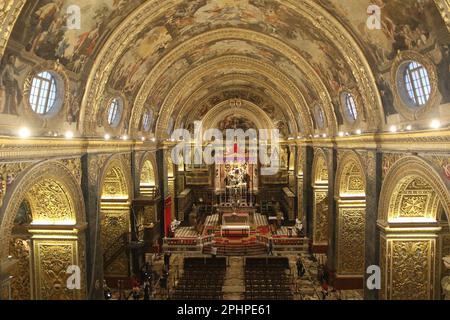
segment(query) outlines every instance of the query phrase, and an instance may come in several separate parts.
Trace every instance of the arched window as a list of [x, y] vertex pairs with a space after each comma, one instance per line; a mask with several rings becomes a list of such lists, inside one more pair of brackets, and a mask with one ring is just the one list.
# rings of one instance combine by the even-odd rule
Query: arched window
[[428, 101], [430, 97], [431, 91], [431, 87], [430, 80], [428, 72], [425, 67], [416, 61], [413, 61], [408, 63], [405, 67], [404, 72], [404, 82], [406, 89], [407, 94], [410, 101], [409, 105], [419, 107], [425, 105]]
[[145, 132], [148, 132], [151, 128], [151, 127], [153, 120], [153, 111], [151, 110], [146, 110], [143, 115], [142, 123], [142, 127]]
[[315, 107], [315, 117], [317, 125], [319, 129], [323, 129], [325, 125], [325, 116], [323, 111], [320, 105], [317, 104]]
[[57, 86], [55, 78], [49, 71], [45, 71], [38, 74], [32, 79], [32, 83], [29, 98], [30, 105], [33, 111], [38, 114], [45, 115], [51, 112], [54, 108], [56, 103], [57, 91]]
[[107, 120], [109, 125], [113, 127], [116, 127], [119, 123], [121, 118], [122, 110], [122, 103], [120, 99], [116, 98], [111, 101], [111, 102], [110, 106], [108, 110], [108, 116]]
[[347, 93], [343, 93], [342, 97], [342, 101], [344, 105], [346, 118], [351, 122], [353, 122], [357, 119], [358, 115], [354, 96], [352, 94], [345, 92]]

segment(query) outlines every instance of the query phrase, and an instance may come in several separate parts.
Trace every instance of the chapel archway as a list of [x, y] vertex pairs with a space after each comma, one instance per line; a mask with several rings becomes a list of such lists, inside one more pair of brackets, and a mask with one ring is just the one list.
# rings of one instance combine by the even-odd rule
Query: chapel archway
[[380, 299], [397, 300], [423, 300], [440, 299], [440, 283], [442, 268], [442, 256], [450, 254], [442, 250], [444, 239], [448, 238], [448, 220], [443, 218], [442, 210], [448, 215], [450, 206], [450, 194], [443, 180], [433, 168], [423, 160], [417, 157], [408, 157], [398, 161], [391, 169], [385, 179], [380, 196], [379, 225], [381, 230], [380, 245], [380, 265], [382, 273], [382, 287], [380, 293]]
[[130, 253], [128, 249], [131, 234], [130, 211], [130, 188], [128, 178], [130, 176], [122, 163], [120, 157], [116, 157], [111, 159], [105, 168], [101, 183], [101, 206], [100, 210], [101, 220], [101, 236], [103, 251], [103, 257], [104, 273], [106, 277], [129, 277], [131, 270]]
[[329, 175], [326, 156], [322, 150], [316, 150], [313, 166], [313, 237], [312, 250], [316, 253], [327, 253], [328, 245], [328, 212], [329, 204], [328, 206], [329, 196], [328, 183]]
[[366, 181], [361, 162], [358, 156], [352, 152], [345, 153], [339, 162], [336, 179], [337, 202], [336, 237], [336, 268], [335, 287], [349, 289], [361, 289], [363, 285], [365, 262], [365, 221], [366, 199]]
[[[10, 271], [12, 277], [10, 283], [9, 298], [16, 300], [65, 300], [84, 299], [86, 295], [85, 261], [85, 217], [82, 192], [79, 188], [80, 182], [64, 165], [58, 162], [45, 162], [29, 169], [14, 182], [4, 210], [1, 228], [1, 243], [2, 257], [6, 257], [14, 263]], [[80, 275], [80, 283], [68, 281], [70, 275], [67, 271], [70, 267]]]

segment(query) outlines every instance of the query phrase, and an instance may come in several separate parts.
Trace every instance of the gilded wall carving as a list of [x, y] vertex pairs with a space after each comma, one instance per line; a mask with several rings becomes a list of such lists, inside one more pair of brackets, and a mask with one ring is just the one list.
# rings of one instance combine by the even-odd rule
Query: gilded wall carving
[[43, 222], [64, 223], [71, 222], [75, 223], [76, 219], [73, 204], [69, 194], [67, 192], [64, 187], [63, 187], [53, 179], [43, 179], [32, 186], [29, 191], [29, 200], [32, 208], [33, 220], [35, 222]]
[[30, 266], [30, 248], [29, 243], [25, 240], [18, 238], [12, 238], [10, 244], [10, 254], [17, 262], [17, 263], [13, 271], [11, 283], [11, 292], [12, 300], [31, 300], [31, 289]]
[[385, 178], [391, 167], [399, 160], [404, 156], [400, 154], [390, 153], [386, 153], [384, 154], [383, 155], [382, 165], [383, 171], [383, 182]]
[[387, 251], [387, 240], [382, 235], [380, 238], [380, 259], [381, 281], [381, 289], [379, 292], [379, 299], [382, 300], [386, 300], [387, 298], [388, 283], [387, 281], [390, 277], [390, 264], [388, 263], [388, 259], [389, 261], [391, 256]]
[[338, 266], [337, 269], [338, 275], [363, 275], [364, 271], [365, 255], [364, 257], [365, 239], [365, 209], [347, 208], [339, 208], [338, 225], [338, 241], [337, 246], [338, 250], [337, 255]]
[[97, 155], [92, 157], [89, 161], [89, 181], [90, 185], [92, 185], [97, 186], [98, 184], [99, 175], [103, 168], [110, 155]]
[[66, 285], [68, 276], [66, 272], [69, 265], [77, 265], [76, 254], [77, 241], [51, 240], [38, 240], [33, 240], [34, 254], [34, 269], [36, 274], [35, 285], [36, 298], [40, 300], [69, 300], [76, 299], [78, 294], [76, 290], [69, 290]]
[[72, 158], [68, 159], [63, 159], [58, 161], [60, 162], [67, 167], [67, 168], [72, 174], [78, 183], [81, 184], [82, 171], [81, 170], [81, 159], [79, 158]]
[[106, 274], [111, 275], [128, 276], [128, 263], [129, 265], [128, 257], [125, 251], [121, 252], [123, 241], [123, 237], [128, 235], [130, 228], [129, 216], [130, 214], [129, 209], [125, 209], [119, 210], [116, 208], [107, 209], [102, 207], [101, 213], [102, 217], [101, 234], [104, 256], [104, 262], [110, 259], [112, 260], [109, 265], [106, 266]]
[[8, 189], [12, 184], [16, 178], [21, 172], [33, 164], [31, 163], [22, 163], [0, 163], [0, 208], [3, 203], [3, 199], [5, 196]]
[[391, 279], [390, 298], [393, 300], [425, 300], [432, 299], [434, 286], [434, 268], [435, 244], [435, 240], [392, 240], [390, 248], [392, 257], [391, 268]]
[[102, 198], [107, 197], [128, 197], [128, 189], [127, 185], [126, 180], [121, 169], [116, 167], [111, 167], [107, 172], [104, 178], [102, 189]]
[[328, 191], [314, 191], [314, 244], [320, 245], [318, 244], [327, 245], [328, 243]]

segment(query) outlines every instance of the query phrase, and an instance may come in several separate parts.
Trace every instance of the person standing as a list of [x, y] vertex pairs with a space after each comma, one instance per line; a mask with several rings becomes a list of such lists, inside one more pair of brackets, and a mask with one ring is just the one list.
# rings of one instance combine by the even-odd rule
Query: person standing
[[144, 300], [150, 300], [151, 290], [151, 285], [149, 280], [147, 278], [144, 283]]
[[165, 268], [168, 272], [170, 268], [170, 260], [171, 256], [169, 252], [166, 252], [164, 255], [164, 262]]
[[296, 263], [297, 267], [297, 271], [298, 277], [303, 277], [306, 271], [304, 267], [303, 263], [300, 256], [299, 256]]
[[274, 256], [273, 255], [273, 242], [272, 238], [269, 238], [268, 245], [268, 255]]

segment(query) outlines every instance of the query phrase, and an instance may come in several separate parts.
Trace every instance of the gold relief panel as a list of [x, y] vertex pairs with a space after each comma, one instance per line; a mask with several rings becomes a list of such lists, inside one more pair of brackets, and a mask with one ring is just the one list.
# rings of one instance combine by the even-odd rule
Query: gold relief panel
[[425, 195], [406, 195], [402, 197], [400, 208], [400, 217], [422, 217], [426, 215], [425, 211], [426, 207], [426, 204], [428, 200], [429, 196]]
[[313, 241], [315, 245], [323, 244], [328, 245], [328, 191], [314, 191], [314, 237]]
[[108, 171], [105, 176], [103, 184], [102, 193], [102, 197], [110, 197], [115, 198], [120, 197], [124, 197], [128, 198], [128, 189], [126, 180], [121, 169], [116, 167], [111, 167]]
[[435, 239], [393, 239], [389, 239], [389, 257], [390, 261], [388, 298], [392, 300], [426, 300], [433, 299], [434, 295], [434, 273], [435, 243]]
[[379, 292], [379, 299], [382, 300], [386, 300], [387, 298], [387, 293], [388, 285], [387, 280], [390, 276], [389, 270], [391, 269], [387, 266], [389, 266], [388, 261], [391, 258], [387, 256], [387, 241], [385, 237], [381, 235], [380, 240], [381, 238], [380, 249], [380, 259], [381, 281], [381, 289]]
[[76, 290], [69, 290], [67, 287], [68, 274], [66, 272], [68, 267], [72, 265], [78, 265], [77, 252], [77, 241], [61, 240], [49, 240], [33, 239], [34, 271], [34, 286], [35, 298], [38, 300], [68, 300], [79, 299], [81, 293]]
[[111, 263], [107, 267], [105, 272], [109, 275], [113, 275], [128, 276], [128, 258], [125, 252], [121, 253], [115, 259], [114, 255], [121, 251], [125, 239], [127, 238], [130, 231], [129, 209], [118, 210], [110, 209], [101, 209], [102, 217], [101, 236], [105, 261], [112, 259]]
[[12, 238], [10, 244], [10, 255], [18, 262], [13, 270], [11, 284], [11, 296], [12, 300], [31, 300], [31, 289], [30, 266], [30, 248], [29, 243], [27, 240], [16, 238]]
[[3, 203], [3, 199], [5, 196], [8, 189], [12, 184], [16, 178], [18, 174], [33, 164], [31, 163], [0, 163], [0, 208]]
[[338, 270], [337, 268], [338, 275], [357, 275], [359, 276], [364, 274], [365, 254], [365, 208], [339, 208], [338, 225], [338, 239], [337, 248]]
[[392, 166], [399, 160], [404, 156], [400, 154], [385, 153], [387, 154], [383, 154], [383, 162], [382, 160], [383, 173], [382, 177], [384, 181], [384, 179], [387, 174]]
[[71, 159], [63, 159], [58, 161], [65, 166], [66, 166], [79, 184], [81, 184], [82, 171], [81, 168], [81, 159], [79, 158], [73, 158]]
[[74, 212], [74, 207], [70, 195], [67, 194], [65, 189], [53, 179], [44, 179], [34, 184], [28, 192], [30, 202], [32, 209], [33, 219], [33, 223], [58, 224], [75, 224], [76, 220]]

